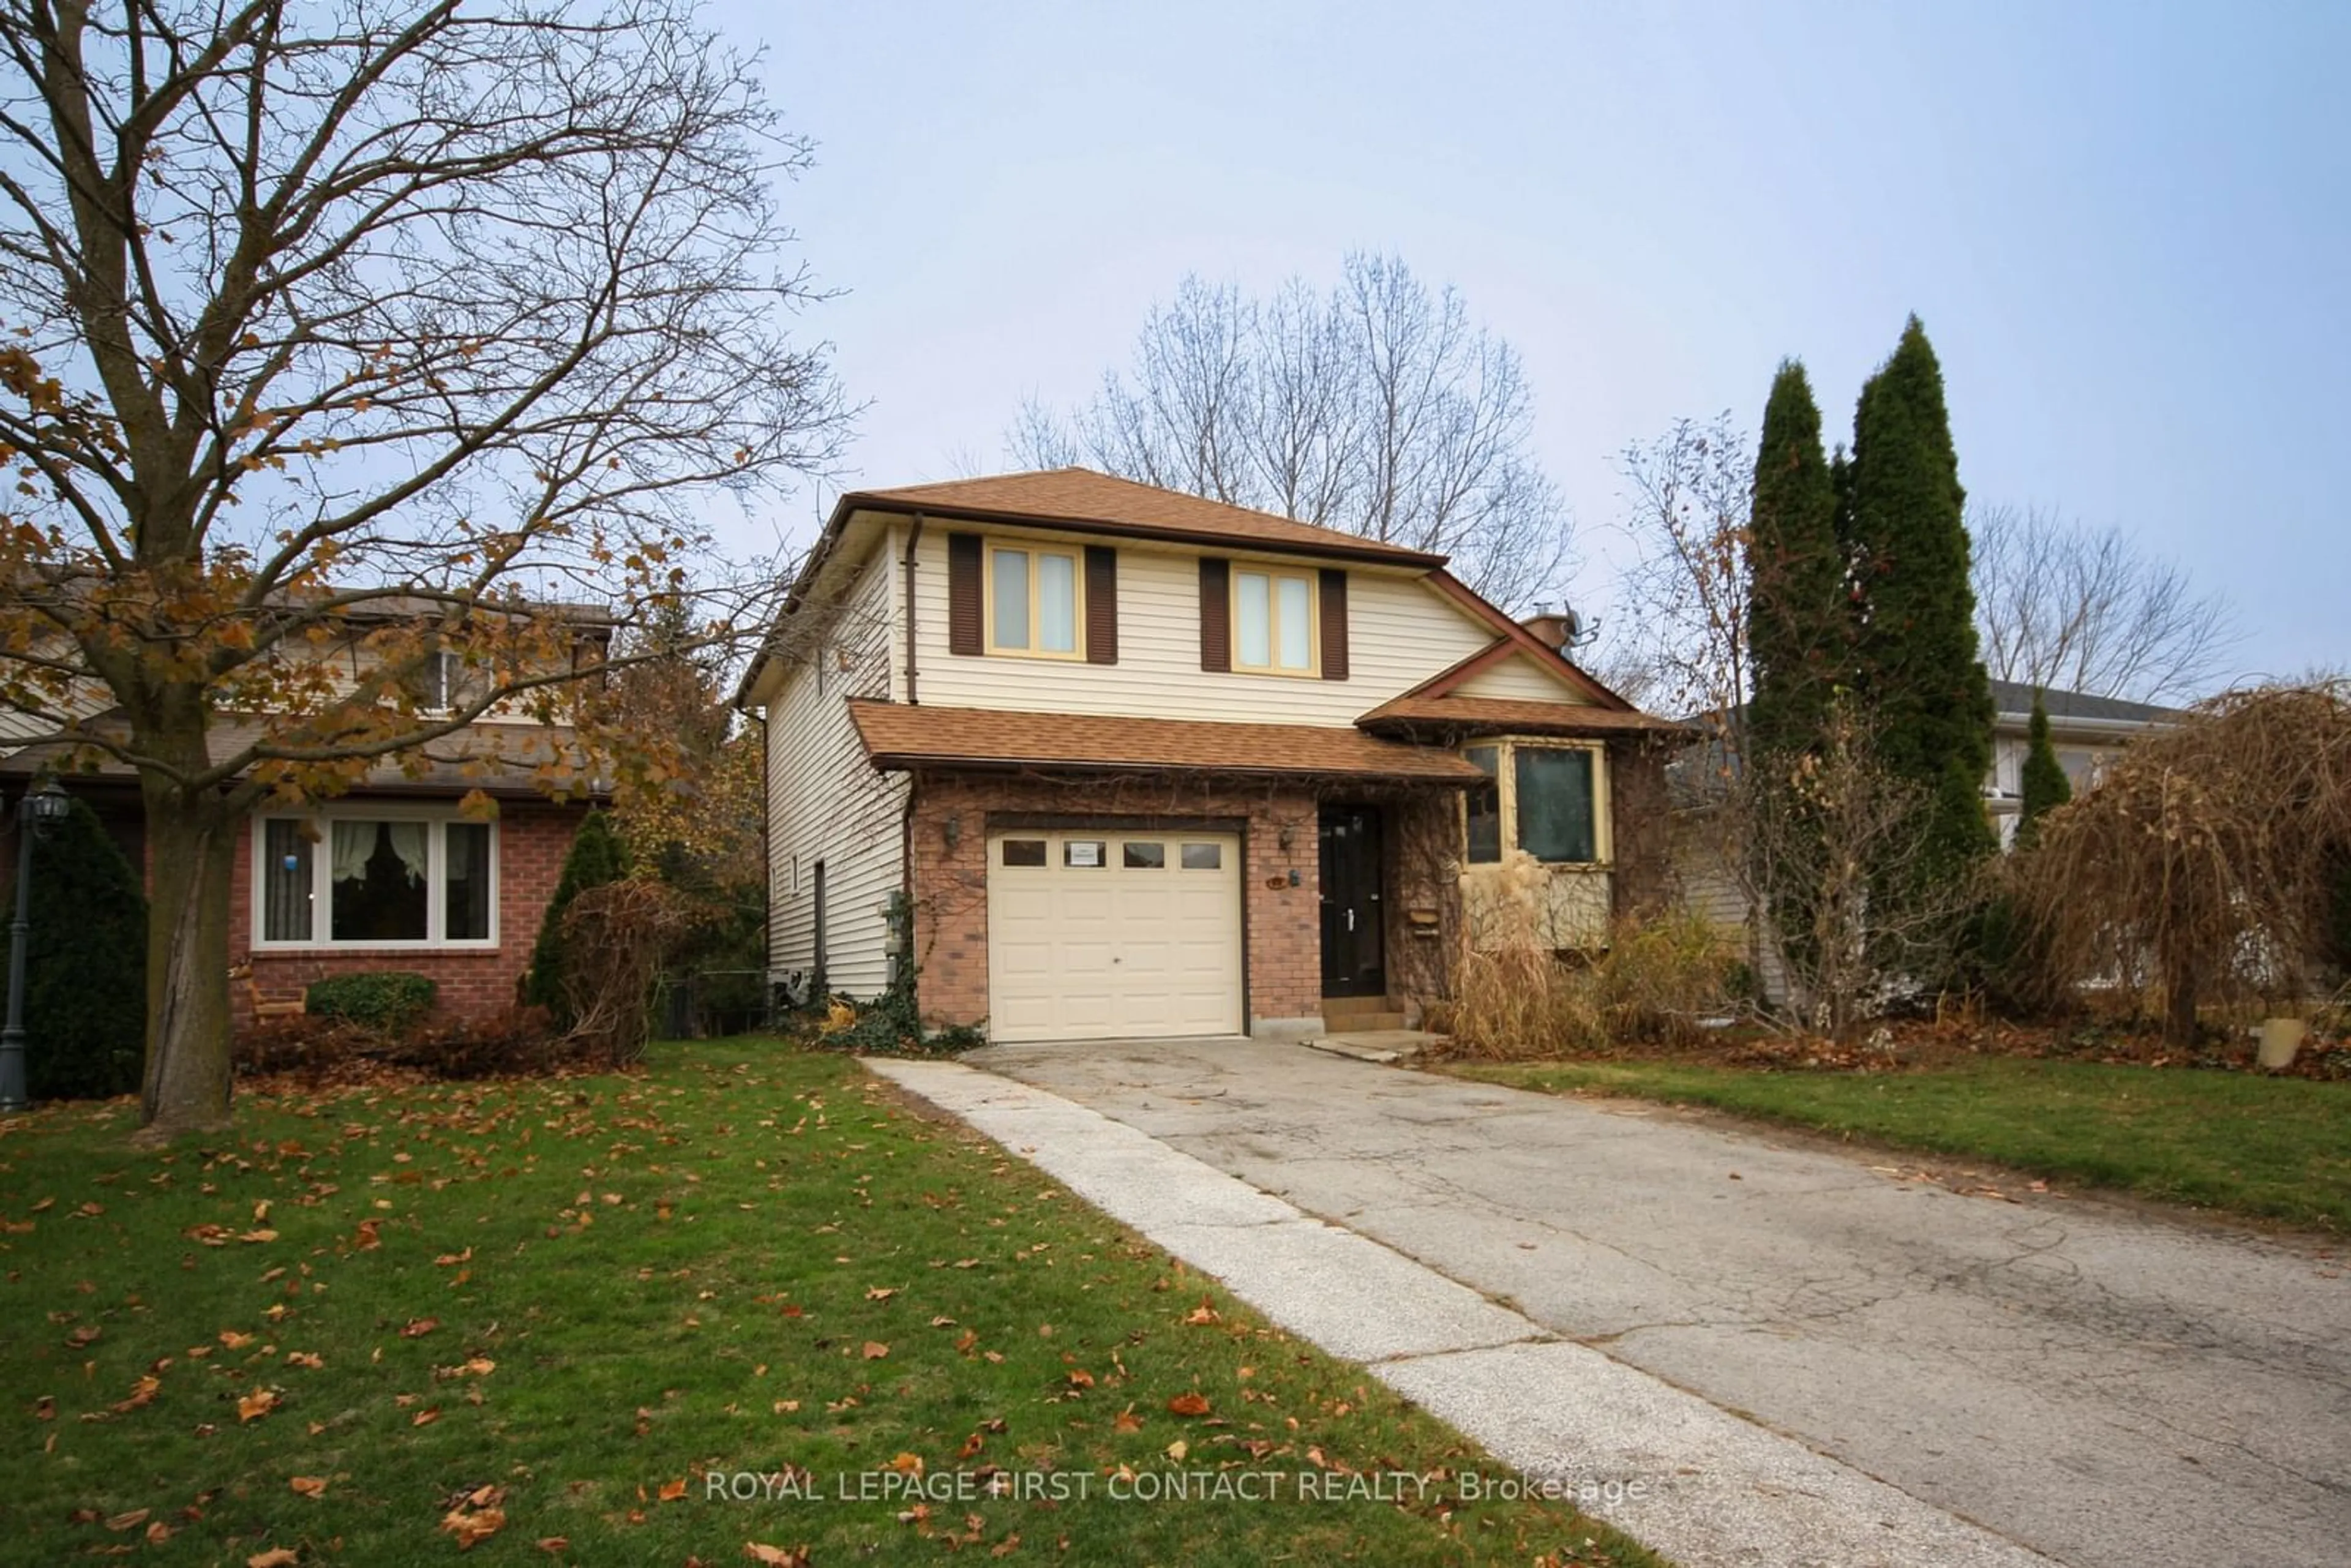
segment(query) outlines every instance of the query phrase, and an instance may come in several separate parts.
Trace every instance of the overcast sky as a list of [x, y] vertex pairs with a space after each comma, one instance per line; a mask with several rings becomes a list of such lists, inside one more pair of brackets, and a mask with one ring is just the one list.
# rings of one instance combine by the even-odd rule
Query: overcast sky
[[[1002, 437], [1025, 394], [1067, 406], [1126, 359], [1144, 316], [1188, 270], [1263, 289], [1295, 273], [1327, 283], [1351, 247], [1393, 251], [1431, 284], [1449, 284], [1523, 356], [1537, 399], [1537, 453], [1573, 503], [1583, 560], [1578, 601], [1604, 607], [1621, 505], [1612, 455], [1681, 416], [1729, 411], [1750, 430], [1781, 356], [1807, 361], [1833, 438], [1848, 434], [1857, 389], [1916, 309], [1944, 363], [1963, 481], [1973, 498], [2035, 504], [2130, 531], [2234, 602], [2248, 632], [2234, 662], [2277, 674], [2351, 662], [2351, 532], [2343, 526], [2344, 381], [2351, 364], [2351, 6], [2338, 5], [1533, 5], [1233, 4], [776, 6], [729, 1], [715, 12], [729, 38], [764, 47], [776, 105], [818, 143], [818, 166], [783, 193], [818, 279], [847, 292], [809, 315], [852, 398], [871, 402], [849, 455], [852, 485], [898, 485], [1007, 466]], [[804, 540], [830, 492], [771, 520]]]

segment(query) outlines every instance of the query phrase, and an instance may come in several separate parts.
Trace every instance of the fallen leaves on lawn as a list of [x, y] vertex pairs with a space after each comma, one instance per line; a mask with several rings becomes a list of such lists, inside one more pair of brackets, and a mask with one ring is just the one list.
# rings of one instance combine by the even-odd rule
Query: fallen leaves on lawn
[[809, 1548], [805, 1544], [788, 1549], [754, 1542], [746, 1542], [745, 1555], [756, 1563], [773, 1568], [810, 1568]]
[[289, 1489], [296, 1493], [314, 1500], [322, 1497], [329, 1485], [328, 1478], [320, 1477], [296, 1476], [289, 1478]]
[[1113, 1430], [1122, 1433], [1139, 1431], [1144, 1424], [1142, 1418], [1134, 1414], [1134, 1408], [1131, 1404], [1113, 1416]]
[[657, 1495], [659, 1501], [667, 1502], [680, 1500], [685, 1497], [688, 1488], [686, 1479], [680, 1478], [662, 1484], [658, 1489]]
[[884, 1343], [868, 1341], [863, 1343], [862, 1354], [864, 1360], [876, 1360], [887, 1357], [890, 1353], [890, 1346]]
[[1173, 1414], [1187, 1416], [1200, 1416], [1209, 1414], [1211, 1407], [1209, 1400], [1198, 1391], [1193, 1391], [1175, 1396], [1168, 1401], [1166, 1408]]
[[249, 1556], [246, 1561], [247, 1568], [294, 1568], [300, 1559], [295, 1550], [280, 1547], [273, 1547]]
[[1219, 1321], [1219, 1314], [1214, 1311], [1207, 1301], [1204, 1299], [1199, 1305], [1186, 1316], [1183, 1321], [1188, 1326], [1202, 1326], [1215, 1323]]
[[458, 1498], [444, 1514], [438, 1528], [453, 1536], [463, 1551], [503, 1529], [507, 1521], [501, 1506], [505, 1490], [496, 1486], [483, 1486]]
[[440, 1326], [438, 1319], [427, 1317], [413, 1319], [400, 1331], [402, 1337], [414, 1339], [431, 1333]]
[[237, 1406], [241, 1424], [262, 1417], [276, 1408], [279, 1402], [277, 1393], [265, 1387], [238, 1399]]

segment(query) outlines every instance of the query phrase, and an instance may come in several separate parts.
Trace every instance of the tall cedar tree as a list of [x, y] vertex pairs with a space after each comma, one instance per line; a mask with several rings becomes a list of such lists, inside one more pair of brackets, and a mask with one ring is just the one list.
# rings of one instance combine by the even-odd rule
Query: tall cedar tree
[[2049, 721], [2041, 692], [2036, 688], [2029, 726], [2029, 749], [2022, 768], [2020, 817], [2015, 840], [2017, 849], [2029, 849], [2038, 838], [2040, 820], [2048, 812], [2072, 800], [2072, 785], [2056, 756], [2051, 738]]
[[626, 847], [606, 811], [589, 811], [568, 852], [555, 891], [545, 911], [526, 988], [527, 1001], [548, 1009], [560, 1023], [569, 1023], [569, 1005], [563, 982], [564, 958], [562, 920], [575, 897], [583, 891], [621, 880], [629, 871]]
[[147, 903], [139, 875], [90, 807], [76, 800], [69, 814], [35, 840], [30, 885], [34, 911], [26, 943], [26, 1016], [27, 1086], [35, 1100], [110, 1097], [140, 1090], [145, 1047]]
[[1917, 318], [1909, 319], [1895, 353], [1865, 384], [1857, 408], [1850, 481], [1852, 539], [1858, 575], [1855, 687], [1874, 716], [1876, 752], [1894, 776], [1913, 782], [1929, 795], [1926, 862], [1932, 876], [1956, 873], [1996, 847], [1980, 792], [1991, 758], [1993, 704], [1978, 644], [1963, 503], [1938, 362]]
[[1753, 687], [1747, 725], [1747, 747], [1757, 757], [1807, 752], [1818, 746], [1834, 689], [1847, 679], [1851, 641], [1844, 550], [1837, 534], [1837, 499], [1823, 443], [1821, 416], [1802, 362], [1789, 359], [1778, 368], [1765, 410], [1754, 479], [1747, 555], [1749, 580], [1748, 643]]

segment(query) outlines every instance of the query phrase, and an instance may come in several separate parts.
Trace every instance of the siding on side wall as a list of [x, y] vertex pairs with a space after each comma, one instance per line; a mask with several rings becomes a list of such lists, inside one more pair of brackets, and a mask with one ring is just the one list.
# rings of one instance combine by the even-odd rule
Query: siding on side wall
[[[919, 553], [917, 592], [919, 696], [925, 705], [1175, 718], [1341, 726], [1495, 642], [1494, 632], [1416, 579], [1353, 568], [1349, 570], [1350, 678], [1344, 681], [1210, 672], [1200, 669], [1198, 556], [1161, 547], [1118, 546], [1119, 663], [1113, 665], [1002, 656], [956, 656], [947, 653], [946, 536], [951, 525], [933, 517]], [[1318, 564], [1301, 560], [1294, 569], [1311, 570]]]
[[[903, 843], [901, 816], [907, 786], [902, 776], [879, 774], [868, 764], [845, 706], [850, 696], [904, 698], [904, 676], [892, 644], [899, 581], [892, 534], [886, 534], [855, 576], [816, 647], [796, 653], [781, 686], [766, 709], [769, 876], [769, 968], [780, 972], [807, 972], [816, 966], [813, 865], [821, 859], [826, 868], [826, 982], [831, 989], [862, 998], [878, 995], [889, 983], [885, 903], [902, 885]], [[931, 701], [928, 669], [918, 669], [921, 696]]]
[[1534, 664], [1532, 654], [1520, 654], [1473, 675], [1456, 688], [1457, 694], [1466, 697], [1523, 701], [1558, 702], [1589, 706], [1589, 699], [1564, 681], [1549, 675]]

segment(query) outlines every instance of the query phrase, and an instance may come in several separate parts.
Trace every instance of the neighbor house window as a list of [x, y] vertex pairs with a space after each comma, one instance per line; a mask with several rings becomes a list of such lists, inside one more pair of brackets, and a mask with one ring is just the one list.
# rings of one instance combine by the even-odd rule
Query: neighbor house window
[[1315, 666], [1315, 580], [1311, 575], [1244, 569], [1233, 571], [1234, 668], [1253, 673], [1313, 674]]
[[1487, 776], [1464, 790], [1464, 861], [1474, 864], [1500, 862], [1505, 842], [1541, 862], [1557, 864], [1601, 864], [1608, 860], [1603, 750], [1597, 746], [1528, 740], [1501, 740], [1464, 748], [1463, 756]]
[[352, 946], [486, 945], [496, 941], [496, 826], [413, 813], [351, 813], [324, 817], [265, 819], [257, 842], [258, 943]]
[[415, 706], [423, 711], [445, 712], [456, 705], [463, 669], [462, 658], [455, 653], [437, 650], [425, 653], [420, 664], [402, 683]]
[[1079, 557], [1075, 552], [1025, 546], [992, 545], [987, 551], [987, 645], [991, 652], [1075, 659], [1081, 656], [1082, 591]]
[[1468, 747], [1464, 756], [1488, 776], [1485, 782], [1471, 786], [1464, 792], [1466, 815], [1466, 859], [1472, 863], [1492, 863], [1500, 860], [1501, 831], [1500, 789], [1498, 776], [1499, 748], [1490, 746]]

